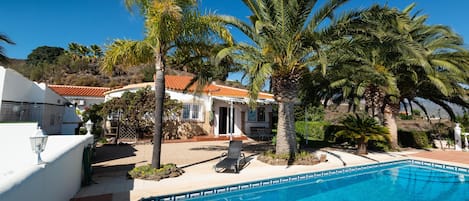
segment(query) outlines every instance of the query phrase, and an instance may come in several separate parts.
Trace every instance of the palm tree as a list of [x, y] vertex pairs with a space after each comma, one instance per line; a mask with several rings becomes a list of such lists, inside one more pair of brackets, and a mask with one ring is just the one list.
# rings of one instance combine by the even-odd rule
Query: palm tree
[[[327, 45], [328, 31], [332, 25], [327, 23], [326, 20], [332, 18], [336, 9], [348, 0], [332, 0], [319, 7], [316, 0], [242, 0], [253, 14], [249, 17], [250, 23], [228, 16], [224, 16], [224, 22], [237, 28], [252, 40], [252, 44], [241, 43], [220, 51], [218, 59], [223, 58], [228, 55], [243, 65], [243, 70], [248, 80], [248, 84], [251, 100], [255, 100], [267, 81], [270, 81], [270, 86], [278, 105], [278, 118], [276, 154], [288, 154], [293, 157], [297, 150], [294, 123], [294, 105], [297, 99], [302, 76], [312, 68], [316, 68], [324, 72], [327, 64], [327, 60], [321, 49]], [[256, 104], [252, 101], [251, 105]]]
[[118, 65], [121, 67], [130, 67], [142, 64], [154, 63], [156, 73], [154, 81], [155, 83], [155, 129], [153, 141], [154, 145], [153, 150], [152, 167], [156, 168], [160, 168], [161, 145], [161, 141], [163, 122], [163, 101], [165, 94], [165, 81], [164, 74], [168, 55], [172, 53], [182, 43], [193, 38], [202, 37], [206, 37], [210, 34], [220, 36], [226, 43], [232, 43], [232, 38], [223, 25], [214, 21], [217, 17], [213, 15], [208, 15], [202, 16], [196, 11], [196, 0], [125, 0], [126, 6], [131, 10], [136, 6], [145, 19], [145, 37], [142, 41], [126, 40], [116, 40], [108, 46], [104, 57], [102, 66], [103, 70], [110, 72]]
[[101, 58], [103, 56], [103, 52], [100, 46], [99, 46], [95, 44], [94, 44], [90, 46], [90, 50], [92, 54], [91, 55], [93, 58], [98, 59], [96, 58]]
[[419, 45], [399, 29], [399, 25], [407, 23], [406, 19], [402, 17], [402, 14], [396, 9], [374, 5], [367, 9], [352, 14], [343, 19], [337, 24], [342, 24], [347, 26], [338, 26], [338, 32], [342, 32], [347, 37], [342, 37], [334, 41], [334, 44], [327, 50], [330, 62], [330, 69], [326, 75], [330, 89], [328, 91], [333, 93], [326, 93], [326, 99], [337, 98], [340, 100], [348, 100], [350, 106], [354, 112], [362, 99], [366, 100], [365, 105], [366, 110], [373, 117], [377, 116], [381, 117], [382, 121], [388, 126], [391, 132], [393, 148], [397, 148], [397, 130], [393, 121], [394, 115], [398, 112], [399, 106], [395, 112], [395, 106], [398, 105], [400, 94], [396, 83], [395, 70], [402, 63], [428, 66], [423, 58], [424, 51]]
[[386, 127], [381, 126], [375, 119], [366, 115], [361, 115], [357, 114], [353, 115], [349, 114], [346, 118], [341, 121], [342, 126], [339, 127], [339, 131], [334, 135], [337, 137], [343, 136], [341, 137], [351, 138], [355, 140], [358, 146], [356, 154], [367, 154], [367, 144], [369, 140], [390, 142], [390, 138], [389, 131]]
[[[359, 98], [365, 98], [367, 108], [371, 110], [371, 115], [377, 114], [374, 110], [378, 110], [384, 122], [391, 132], [393, 148], [397, 148], [397, 131], [395, 123], [396, 114], [399, 110], [399, 103], [413, 102], [420, 106], [426, 114], [426, 110], [417, 98], [427, 99], [443, 107], [452, 117], [454, 116], [447, 102], [455, 103], [467, 107], [468, 104], [464, 101], [466, 91], [462, 88], [461, 83], [466, 83], [468, 69], [467, 64], [469, 60], [467, 50], [461, 47], [462, 39], [442, 25], [430, 26], [424, 24], [426, 16], [410, 16], [410, 12], [415, 5], [413, 4], [402, 11], [375, 5], [353, 16], [348, 29], [343, 31], [350, 35], [328, 50], [334, 52], [331, 57], [333, 70], [329, 70], [327, 76], [330, 81], [330, 87], [340, 88], [344, 99]], [[353, 68], [354, 73], [345, 68]]]
[[[4, 48], [1, 45], [0, 48], [0, 62], [8, 62], [8, 58], [5, 54]], [[14, 45], [15, 43], [11, 40], [8, 38], [9, 37], [3, 34], [0, 34], [0, 42], [4, 42], [5, 43]]]
[[454, 121], [455, 117], [453, 110], [448, 103], [456, 104], [466, 108], [469, 107], [467, 100], [467, 92], [461, 84], [467, 84], [469, 76], [469, 51], [463, 47], [463, 39], [446, 26], [438, 25], [434, 25], [430, 26], [425, 24], [428, 16], [424, 15], [418, 16], [410, 16], [410, 12], [414, 5], [410, 5], [409, 9], [402, 11], [406, 16], [412, 20], [409, 29], [412, 38], [420, 44], [425, 50], [424, 57], [432, 67], [428, 69], [418, 65], [409, 65], [400, 67], [399, 78], [397, 82], [401, 92], [401, 101], [405, 100], [415, 103], [428, 115], [425, 108], [418, 100], [418, 98], [428, 100], [442, 107]]

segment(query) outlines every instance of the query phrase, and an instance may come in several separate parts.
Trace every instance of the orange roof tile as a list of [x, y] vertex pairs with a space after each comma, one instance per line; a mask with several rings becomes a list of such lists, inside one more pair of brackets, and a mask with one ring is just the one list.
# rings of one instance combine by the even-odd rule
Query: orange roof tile
[[[248, 90], [232, 87], [221, 85], [214, 84], [210, 84], [204, 87], [202, 91], [204, 93], [210, 93], [214, 96], [243, 98], [248, 96]], [[166, 89], [177, 91], [183, 91], [190, 82], [193, 77], [189, 76], [171, 75], [165, 75], [165, 85]], [[154, 82], [149, 82], [145, 83], [133, 84], [121, 88], [106, 92], [107, 93], [111, 93], [115, 91], [119, 91], [123, 90], [128, 89], [142, 88], [148, 86], [153, 86]], [[268, 93], [264, 93], [260, 92], [258, 98], [261, 99], [273, 99], [273, 95]], [[196, 85], [194, 85], [190, 87], [189, 86], [188, 91], [192, 92], [196, 90]]]
[[[210, 92], [213, 96], [240, 97], [238, 98], [244, 97], [248, 97], [248, 90], [231, 87], [222, 85], [212, 84], [207, 85], [209, 86], [204, 87], [203, 92], [208, 93]], [[165, 84], [167, 89], [178, 90], [183, 90], [191, 80], [193, 78], [190, 76], [183, 76], [169, 75], [165, 75]], [[269, 99], [273, 98], [273, 95], [268, 93], [259, 93], [258, 98], [263, 99]], [[196, 87], [195, 84], [188, 89], [190, 91], [194, 91]]]
[[62, 96], [77, 96], [98, 97], [104, 97], [104, 92], [111, 90], [109, 89], [111, 88], [103, 87], [95, 87], [81, 86], [61, 85], [48, 85], [48, 87], [58, 94]]
[[[212, 94], [213, 96], [217, 96], [236, 97], [240, 97], [238, 98], [245, 97], [249, 97], [248, 90], [231, 87], [220, 85], [216, 85], [214, 86], [220, 89], [220, 90], [213, 91]], [[273, 95], [268, 93], [264, 93], [262, 92], [258, 94], [258, 98], [261, 99], [273, 99]]]

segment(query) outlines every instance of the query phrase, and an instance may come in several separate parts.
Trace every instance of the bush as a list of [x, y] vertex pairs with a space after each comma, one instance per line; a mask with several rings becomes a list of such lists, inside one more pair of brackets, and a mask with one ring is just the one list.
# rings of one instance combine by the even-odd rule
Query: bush
[[291, 158], [289, 154], [275, 154], [275, 153], [271, 151], [267, 151], [258, 156], [258, 160], [271, 165], [285, 165], [289, 164], [298, 165], [312, 165], [317, 164], [321, 161], [319, 159], [316, 155], [309, 153], [311, 152], [302, 151], [296, 154], [294, 159]]
[[400, 114], [399, 113], [399, 118], [402, 120], [412, 120], [413, 118], [413, 116], [412, 115]]
[[387, 152], [391, 150], [390, 144], [386, 142], [376, 141], [369, 141], [368, 144], [368, 149], [378, 151], [383, 151]]
[[152, 168], [151, 165], [147, 165], [136, 167], [127, 173], [131, 176], [130, 177], [134, 178], [150, 180], [156, 180], [158, 181], [165, 178], [176, 177], [181, 175], [185, 172], [180, 168], [176, 167], [176, 165], [174, 164], [164, 164], [166, 165], [162, 165], [160, 169]]
[[421, 111], [419, 110], [414, 109], [414, 110], [411, 111], [413, 116], [418, 117], [422, 116], [421, 115]]
[[324, 127], [324, 141], [330, 141], [340, 143], [348, 141], [347, 138], [340, 137], [336, 138], [335, 135], [335, 133], [339, 131], [341, 128], [341, 126], [340, 125], [336, 125], [332, 124]]
[[429, 138], [428, 133], [427, 133], [423, 131], [407, 131], [399, 130], [398, 133], [398, 137], [400, 146], [405, 147], [423, 148], [427, 148], [430, 147]]
[[296, 121], [295, 124], [295, 130], [297, 134], [300, 138], [304, 139], [308, 138], [308, 140], [324, 140], [325, 138], [325, 128], [330, 125], [329, 124], [328, 122], [322, 121], [311, 121], [307, 122], [301, 121]]

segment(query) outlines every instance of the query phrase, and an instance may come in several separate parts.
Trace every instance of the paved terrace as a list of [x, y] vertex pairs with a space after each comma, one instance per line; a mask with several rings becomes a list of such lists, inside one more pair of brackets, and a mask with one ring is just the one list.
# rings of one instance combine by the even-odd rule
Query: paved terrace
[[184, 168], [185, 172], [182, 176], [156, 181], [138, 180], [127, 179], [126, 172], [134, 167], [150, 163], [152, 154], [152, 145], [123, 145], [98, 147], [96, 161], [93, 167], [94, 173], [93, 178], [94, 184], [82, 188], [76, 195], [74, 201], [91, 201], [95, 200], [110, 201], [138, 200], [143, 197], [147, 197], [188, 191], [250, 181], [336, 168], [411, 158], [421, 159], [429, 161], [441, 162], [445, 160], [450, 164], [469, 167], [469, 152], [441, 151], [409, 151], [385, 153], [370, 153], [365, 156], [359, 156], [340, 150], [328, 148], [315, 151], [316, 154], [326, 153], [328, 162], [310, 166], [272, 166], [256, 160], [256, 156], [270, 147], [267, 143], [245, 140], [243, 144], [243, 151], [250, 162], [238, 174], [230, 173], [216, 173], [212, 167], [217, 163], [219, 154], [227, 150], [228, 141], [170, 143], [162, 145], [162, 163], [174, 163]]

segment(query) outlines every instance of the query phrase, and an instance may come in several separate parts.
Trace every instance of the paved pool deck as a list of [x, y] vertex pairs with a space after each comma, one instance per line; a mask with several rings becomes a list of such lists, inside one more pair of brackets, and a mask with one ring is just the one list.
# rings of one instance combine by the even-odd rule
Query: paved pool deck
[[269, 143], [246, 140], [243, 144], [243, 151], [250, 162], [238, 174], [232, 173], [216, 173], [212, 167], [216, 164], [221, 153], [227, 150], [229, 141], [190, 142], [182, 143], [170, 143], [162, 145], [162, 163], [174, 163], [183, 168], [185, 173], [179, 177], [166, 179], [159, 181], [151, 181], [136, 179], [127, 179], [126, 172], [134, 167], [151, 163], [152, 149], [152, 144], [105, 146], [97, 148], [96, 160], [93, 166], [94, 173], [93, 178], [93, 184], [81, 188], [72, 201], [92, 201], [96, 200], [107, 201], [117, 201], [138, 200], [144, 197], [148, 197], [194, 190], [270, 178], [304, 173], [329, 169], [390, 161], [413, 158], [417, 159], [469, 167], [469, 152], [444, 151], [436, 150], [432, 151], [418, 150], [412, 150], [397, 152], [372, 152], [365, 156], [359, 156], [341, 149], [325, 148], [315, 151], [316, 154], [326, 154], [328, 162], [310, 166], [295, 165], [291, 166], [272, 166], [256, 160], [258, 154], [270, 148]]

